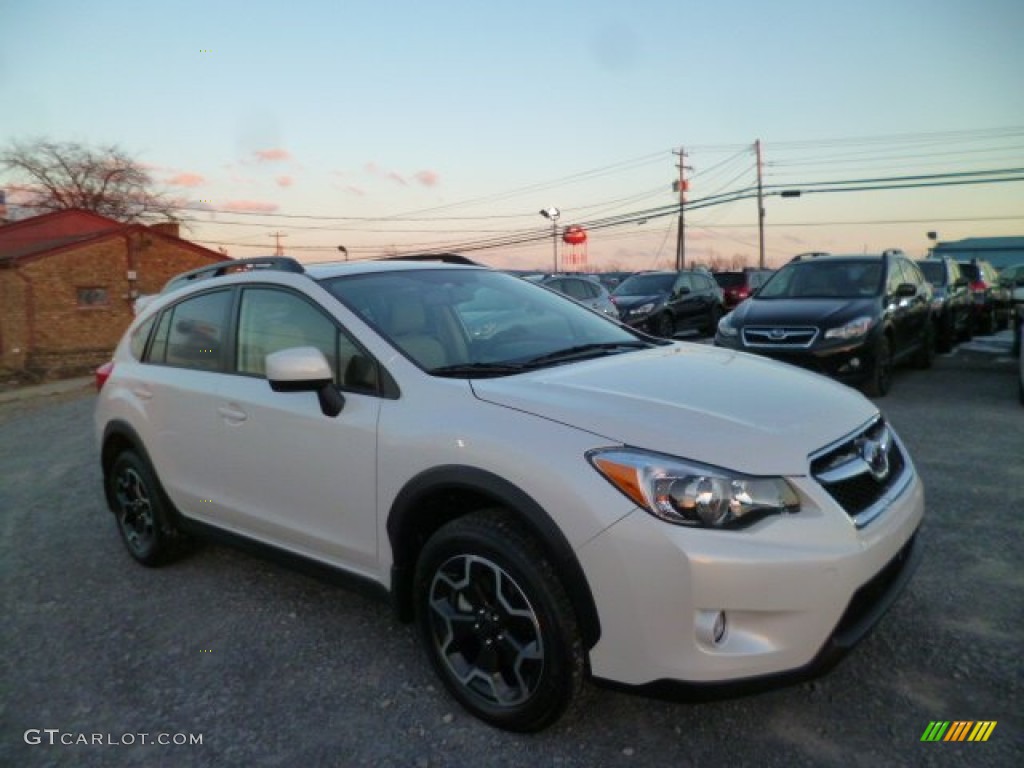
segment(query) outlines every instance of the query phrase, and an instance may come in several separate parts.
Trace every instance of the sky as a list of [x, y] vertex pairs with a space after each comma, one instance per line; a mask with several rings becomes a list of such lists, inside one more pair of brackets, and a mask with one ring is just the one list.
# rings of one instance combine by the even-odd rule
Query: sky
[[[581, 225], [587, 230], [586, 256], [590, 268], [652, 269], [673, 263], [677, 236], [677, 152], [684, 149], [688, 188], [684, 230], [687, 262], [756, 262], [760, 259], [755, 141], [761, 141], [765, 262], [774, 266], [803, 251], [861, 252], [896, 247], [916, 257], [927, 253], [930, 231], [942, 242], [977, 236], [1024, 235], [1024, 181], [849, 190], [860, 180], [916, 177], [902, 184], [978, 180], [967, 173], [1024, 168], [1024, 3], [1019, 0], [731, 0], [635, 0], [629, 3], [424, 0], [139, 3], [116, 0], [0, 0], [0, 146], [36, 138], [120, 146], [148, 169], [157, 189], [180, 204], [185, 237], [237, 257], [270, 254], [279, 241], [285, 253], [306, 262], [453, 249], [492, 266], [551, 269], [556, 247], [562, 265], [573, 250], [560, 242], [565, 226]], [[561, 212], [554, 226], [538, 212], [552, 206]], [[782, 189], [803, 189], [801, 197], [780, 197]], [[12, 183], [0, 170], [0, 189]]]

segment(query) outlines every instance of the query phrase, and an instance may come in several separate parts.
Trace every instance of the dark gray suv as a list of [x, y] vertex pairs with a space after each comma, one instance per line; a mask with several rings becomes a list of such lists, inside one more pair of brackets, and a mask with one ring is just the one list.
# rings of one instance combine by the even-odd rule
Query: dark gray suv
[[641, 272], [631, 276], [618, 285], [612, 294], [623, 322], [657, 336], [669, 339], [683, 330], [713, 335], [719, 320], [724, 313], [723, 293], [711, 274], [703, 270]]

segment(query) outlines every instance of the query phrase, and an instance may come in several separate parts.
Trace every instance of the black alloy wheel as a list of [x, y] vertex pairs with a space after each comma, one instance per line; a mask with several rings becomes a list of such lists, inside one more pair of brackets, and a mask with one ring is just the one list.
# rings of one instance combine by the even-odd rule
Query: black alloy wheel
[[536, 541], [506, 512], [491, 510], [456, 519], [439, 529], [426, 544], [417, 563], [414, 590], [417, 623], [432, 665], [451, 694], [473, 715], [495, 726], [512, 731], [529, 732], [542, 729], [557, 720], [578, 697], [583, 680], [584, 652], [576, 618], [564, 588]]
[[143, 565], [154, 566], [167, 562], [180, 552], [186, 539], [173, 526], [169, 513], [170, 504], [163, 492], [152, 469], [146, 461], [132, 451], [124, 451], [116, 458], [106, 477], [108, 499], [124, 543], [132, 557]]

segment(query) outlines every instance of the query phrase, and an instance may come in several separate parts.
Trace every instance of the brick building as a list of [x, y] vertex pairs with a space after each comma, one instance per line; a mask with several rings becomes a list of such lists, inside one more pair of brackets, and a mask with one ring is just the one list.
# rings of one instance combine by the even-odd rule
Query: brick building
[[168, 279], [178, 273], [224, 259], [224, 255], [178, 237], [177, 224], [126, 224], [88, 211], [67, 209], [0, 226], [0, 380], [45, 378], [86, 373], [107, 358], [133, 317], [132, 304], [137, 295], [158, 292]]

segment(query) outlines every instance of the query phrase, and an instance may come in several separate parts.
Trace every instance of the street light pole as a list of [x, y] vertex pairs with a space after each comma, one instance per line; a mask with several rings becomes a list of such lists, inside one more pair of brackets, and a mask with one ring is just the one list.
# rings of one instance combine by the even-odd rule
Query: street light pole
[[344, 254], [344, 260], [347, 261], [349, 260], [349, 255], [348, 250], [344, 245], [340, 245], [336, 248]]
[[553, 273], [558, 273], [558, 254], [557, 231], [557, 221], [560, 215], [560, 210], [554, 207], [549, 207], [538, 212], [543, 216], [551, 220], [552, 224], [553, 254]]

